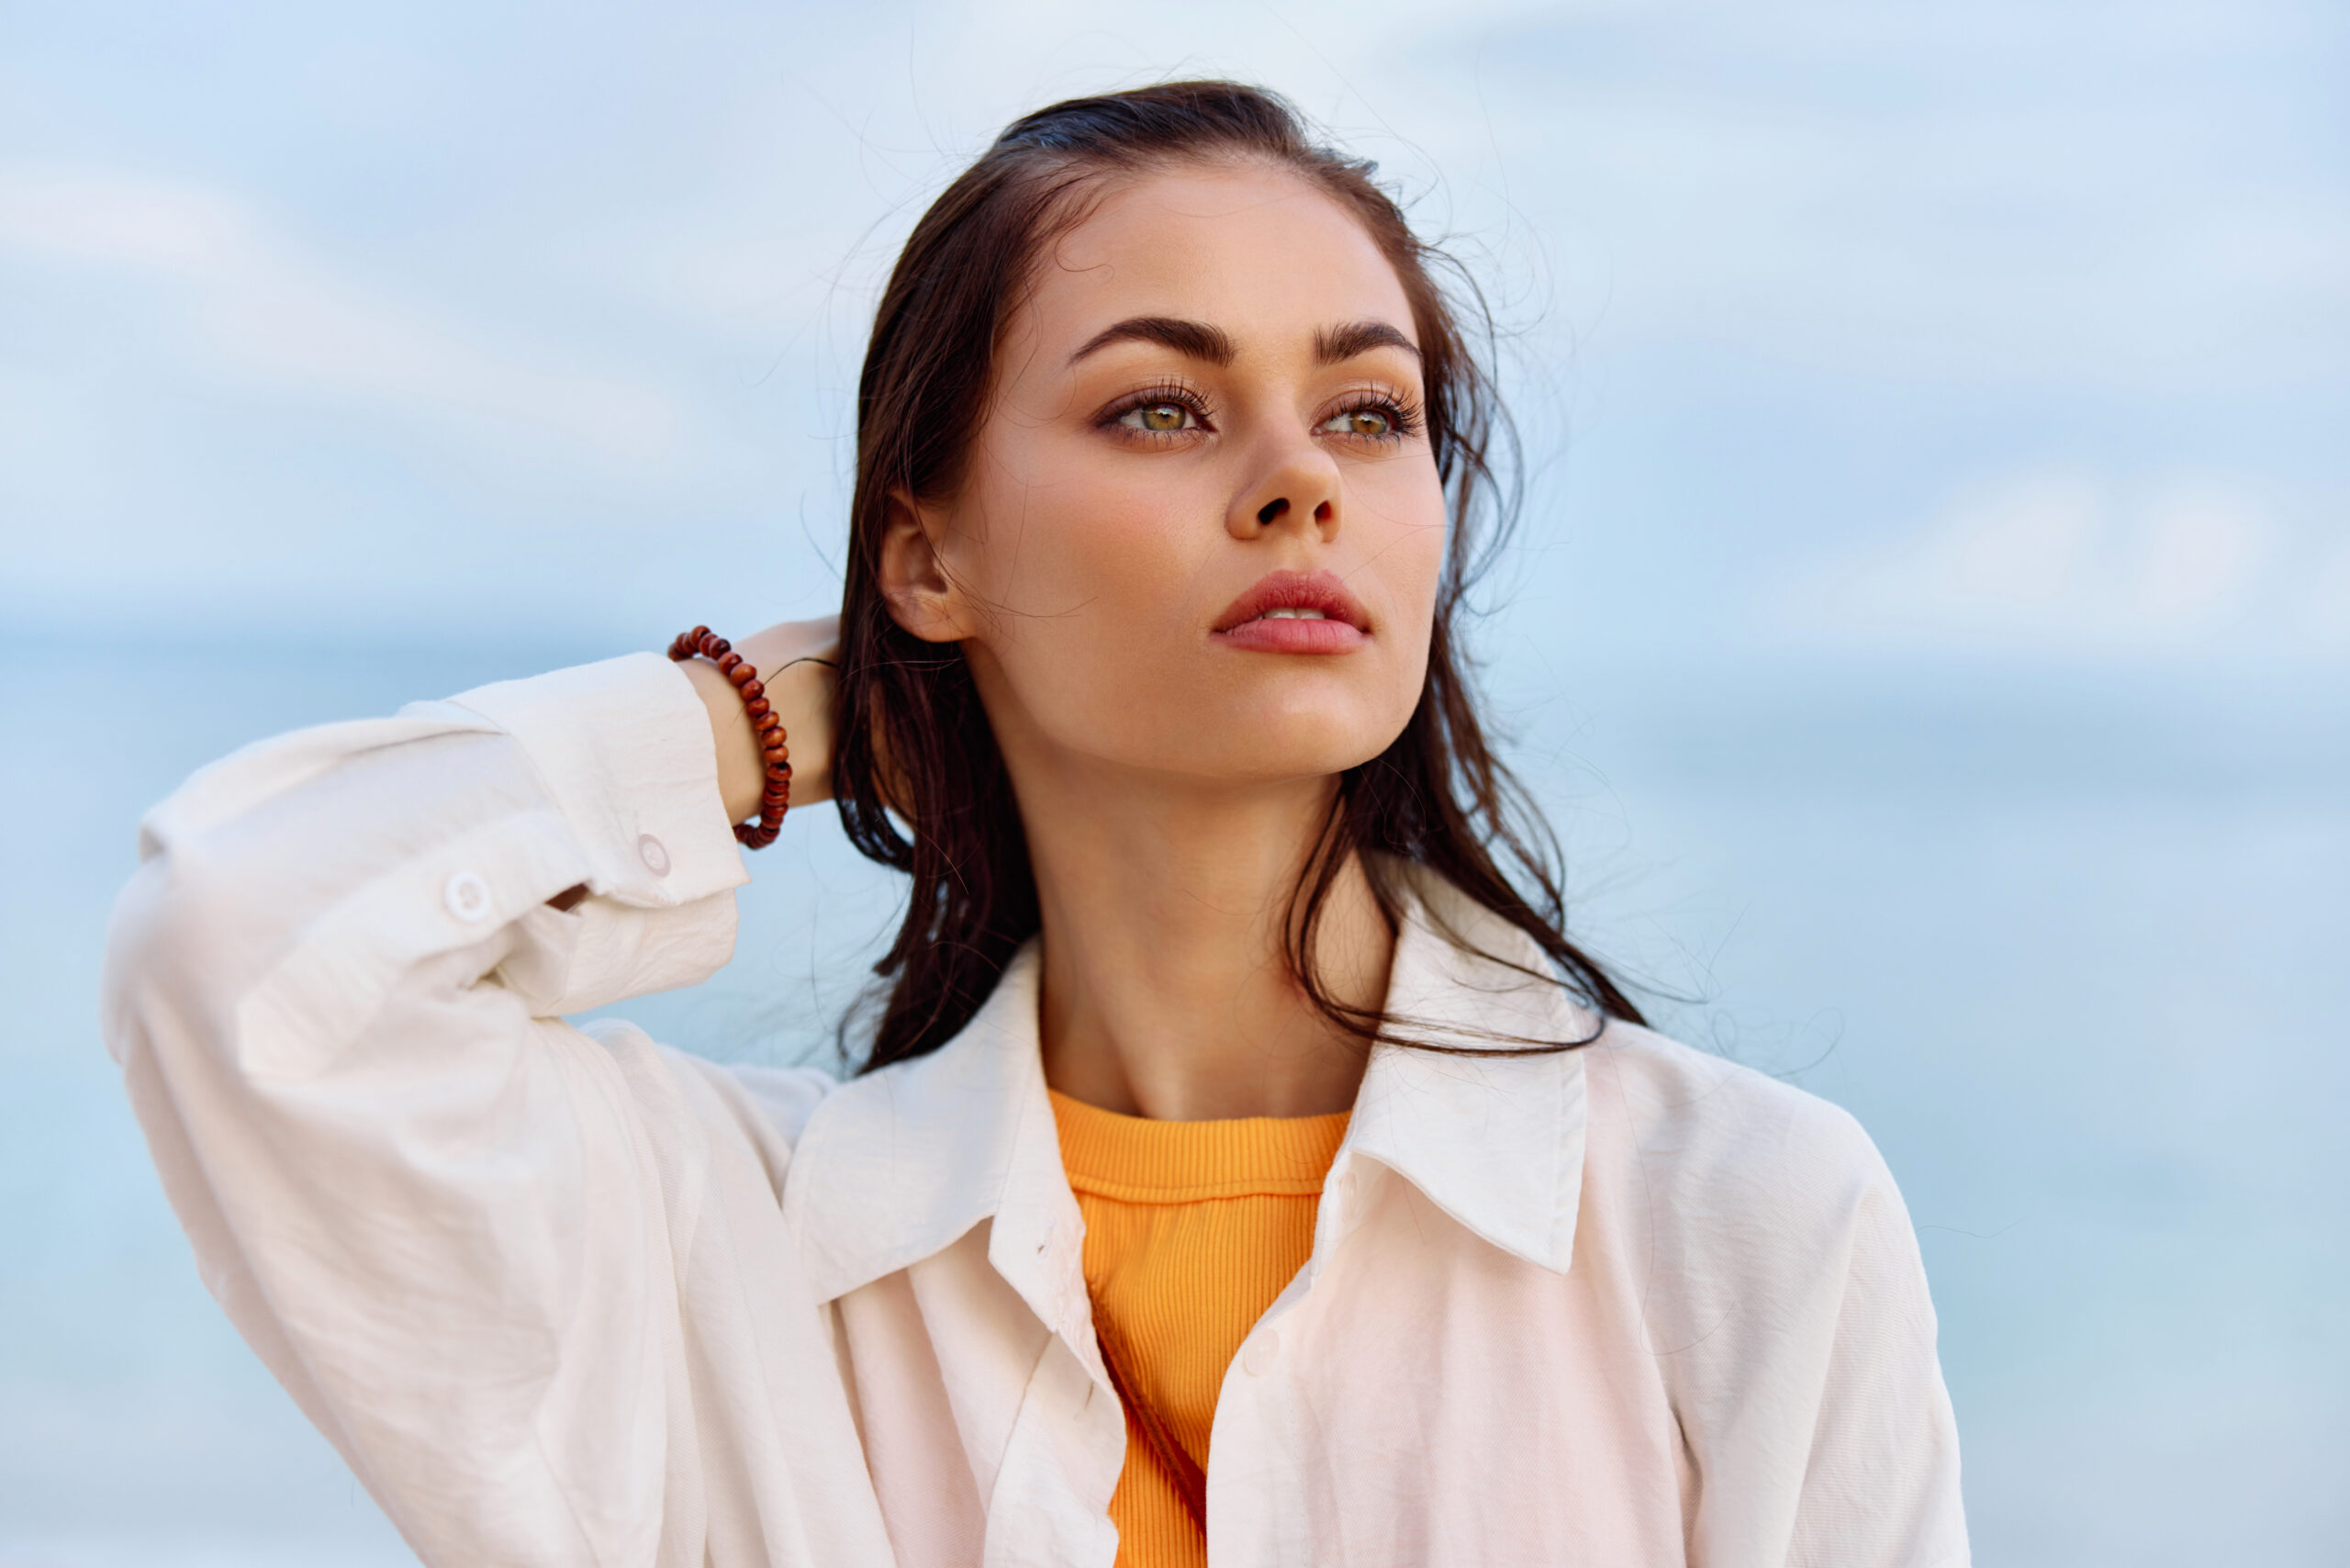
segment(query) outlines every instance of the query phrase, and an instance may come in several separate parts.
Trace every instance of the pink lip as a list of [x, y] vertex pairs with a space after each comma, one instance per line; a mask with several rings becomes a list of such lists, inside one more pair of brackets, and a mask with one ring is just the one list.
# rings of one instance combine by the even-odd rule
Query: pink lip
[[[1349, 653], [1368, 643], [1371, 634], [1368, 613], [1335, 573], [1325, 570], [1309, 574], [1281, 570], [1271, 572], [1230, 604], [1214, 623], [1212, 633], [1228, 645], [1249, 651], [1310, 654]], [[1320, 610], [1324, 620], [1260, 619], [1268, 610], [1287, 609]]]

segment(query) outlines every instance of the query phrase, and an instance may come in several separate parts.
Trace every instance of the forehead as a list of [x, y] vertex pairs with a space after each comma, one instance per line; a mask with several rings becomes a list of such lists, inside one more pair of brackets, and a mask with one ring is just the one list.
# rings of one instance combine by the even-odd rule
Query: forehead
[[1086, 218], [1059, 238], [1044, 260], [1013, 335], [1035, 334], [1039, 349], [1080, 344], [1110, 323], [1138, 315], [1179, 317], [1221, 326], [1248, 353], [1253, 342], [1267, 347], [1310, 341], [1316, 328], [1363, 319], [1384, 320], [1416, 336], [1408, 299], [1393, 269], [1355, 216], [1297, 174], [1274, 168], [1220, 166], [1168, 170], [1111, 186]]

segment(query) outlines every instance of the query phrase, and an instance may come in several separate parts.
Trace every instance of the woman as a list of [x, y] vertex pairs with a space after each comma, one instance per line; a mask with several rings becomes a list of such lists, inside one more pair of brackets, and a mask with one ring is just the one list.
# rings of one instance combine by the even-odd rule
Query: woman
[[[1561, 930], [1559, 888], [1484, 742], [1454, 645], [1496, 410], [1425, 251], [1364, 166], [1312, 146], [1276, 98], [1201, 82], [1060, 104], [1018, 122], [922, 218], [883, 297], [860, 388], [858, 471], [842, 617], [564, 671], [253, 746], [205, 771], [149, 816], [109, 954], [106, 1033], [208, 1285], [428, 1563], [1942, 1564], [1965, 1561], [1954, 1435], [1915, 1240], [1883, 1162], [1848, 1116], [1795, 1090], [1662, 1040]], [[729, 958], [743, 863], [728, 824], [831, 793], [856, 844], [913, 883], [861, 1074], [727, 1069], [562, 1015], [707, 977]]]

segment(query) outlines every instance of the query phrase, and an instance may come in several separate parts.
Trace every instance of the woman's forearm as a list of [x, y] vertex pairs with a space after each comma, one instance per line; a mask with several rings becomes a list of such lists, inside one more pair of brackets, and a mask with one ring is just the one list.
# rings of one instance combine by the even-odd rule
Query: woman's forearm
[[[735, 650], [753, 666], [786, 731], [793, 772], [790, 801], [797, 806], [828, 799], [835, 672], [829, 662], [837, 659], [837, 620], [823, 618], [778, 624], [733, 641]], [[682, 665], [709, 712], [716, 749], [721, 793], [731, 823], [755, 815], [764, 784], [763, 767], [744, 704], [733, 685], [709, 661], [694, 658]]]

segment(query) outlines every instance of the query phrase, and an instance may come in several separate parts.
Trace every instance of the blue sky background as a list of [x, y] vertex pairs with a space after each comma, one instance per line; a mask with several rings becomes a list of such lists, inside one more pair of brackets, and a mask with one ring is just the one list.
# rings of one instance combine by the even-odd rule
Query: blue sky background
[[[257, 734], [661, 641], [691, 621], [746, 628], [834, 600], [855, 370], [877, 282], [920, 207], [1006, 118], [1057, 96], [1178, 73], [1237, 73], [1281, 88], [1397, 180], [1488, 285], [1535, 470], [1525, 530], [1482, 633], [1498, 705], [1574, 854], [1583, 932], [1663, 990], [1675, 1030], [1852, 1105], [1885, 1147], [1920, 1224], [1967, 1449], [1970, 1512], [1986, 1563], [2338, 1562], [2350, 1441], [2350, 1161], [2337, 1126], [2350, 1087], [2350, 14], [2317, 4], [1708, 4], [965, 6], [0, 4], [0, 982], [17, 1002], [0, 1081], [0, 1565], [402, 1562], [397, 1540], [203, 1297], [95, 1036], [95, 957], [137, 812], [196, 765]], [[627, 1009], [695, 1049], [775, 1058], [818, 1049], [895, 894], [812, 812], [756, 864], [738, 961], [711, 987]]]

